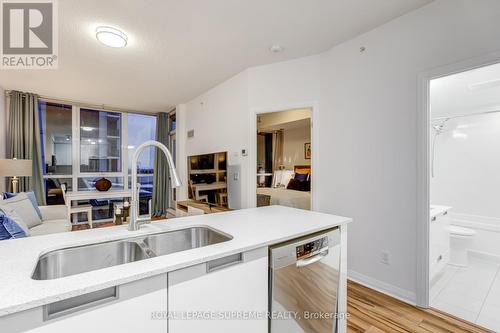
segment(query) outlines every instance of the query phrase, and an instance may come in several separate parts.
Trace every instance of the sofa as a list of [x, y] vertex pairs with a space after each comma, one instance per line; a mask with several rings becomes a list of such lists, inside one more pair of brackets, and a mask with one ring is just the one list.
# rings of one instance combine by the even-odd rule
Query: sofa
[[30, 236], [34, 236], [50, 234], [56, 233], [67, 232], [72, 230], [72, 225], [68, 218], [67, 211], [67, 207], [64, 205], [53, 205], [49, 206], [39, 206], [40, 211], [42, 215], [42, 223], [29, 229], [30, 233]]
[[68, 232], [72, 230], [72, 225], [68, 213], [66, 205], [60, 205], [38, 206], [35, 196], [33, 192], [12, 193], [6, 192], [0, 199], [0, 211], [1, 217], [0, 236], [0, 240], [44, 235], [57, 233]]

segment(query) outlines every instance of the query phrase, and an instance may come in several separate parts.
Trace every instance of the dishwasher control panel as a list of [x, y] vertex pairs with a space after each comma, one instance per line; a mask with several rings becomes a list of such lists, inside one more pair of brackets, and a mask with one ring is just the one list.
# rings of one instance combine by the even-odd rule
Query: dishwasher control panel
[[298, 246], [296, 246], [296, 257], [299, 261], [299, 259], [304, 259], [315, 255], [325, 248], [328, 248], [328, 237], [324, 237], [307, 243], [304, 243]]

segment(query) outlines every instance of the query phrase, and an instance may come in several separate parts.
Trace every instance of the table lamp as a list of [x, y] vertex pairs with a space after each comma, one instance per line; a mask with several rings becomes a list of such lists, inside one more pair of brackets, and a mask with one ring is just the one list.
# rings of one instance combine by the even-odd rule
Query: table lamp
[[0, 177], [12, 177], [11, 182], [12, 180], [12, 189], [14, 193], [18, 193], [18, 185], [19, 177], [27, 176], [32, 177], [32, 160], [18, 159], [0, 159]]

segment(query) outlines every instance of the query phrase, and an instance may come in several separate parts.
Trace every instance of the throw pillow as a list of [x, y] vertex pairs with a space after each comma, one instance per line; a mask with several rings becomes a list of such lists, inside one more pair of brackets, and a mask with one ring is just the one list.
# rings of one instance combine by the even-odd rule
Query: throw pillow
[[26, 224], [18, 214], [10, 207], [3, 207], [3, 209], [0, 209], [0, 214], [2, 214], [2, 213], [8, 217], [16, 223], [26, 234], [26, 236], [30, 236], [30, 232], [28, 227]]
[[12, 219], [8, 216], [2, 211], [0, 211], [0, 240], [19, 238], [22, 238], [27, 236], [27, 235], [23, 229]]
[[287, 189], [294, 190], [300, 190], [300, 185], [301, 181], [297, 179], [291, 179], [288, 184], [287, 187]]
[[16, 212], [24, 222], [30, 229], [42, 223], [42, 222], [26, 193], [21, 193], [10, 199], [3, 200], [0, 204], [0, 208], [4, 211], [8, 211], [12, 210]]
[[304, 191], [309, 192], [311, 189], [311, 182], [309, 181], [301, 181], [299, 185], [299, 189], [300, 191]]
[[310, 174], [295, 173], [294, 179], [301, 181], [306, 181], [308, 179], [309, 175]]
[[[42, 219], [42, 215], [37, 202], [35, 195], [33, 191], [29, 191], [31, 192], [25, 192], [32, 204], [40, 219]], [[4, 199], [8, 199], [17, 196], [19, 193], [4, 192], [3, 197]]]

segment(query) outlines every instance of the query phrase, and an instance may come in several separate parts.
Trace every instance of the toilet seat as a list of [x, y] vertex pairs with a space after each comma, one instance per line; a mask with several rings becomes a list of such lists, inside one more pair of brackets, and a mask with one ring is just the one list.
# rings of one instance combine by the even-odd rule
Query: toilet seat
[[475, 235], [476, 233], [476, 231], [471, 229], [457, 226], [456, 226], [451, 225], [446, 228], [449, 230], [450, 234], [455, 236], [470, 237]]

